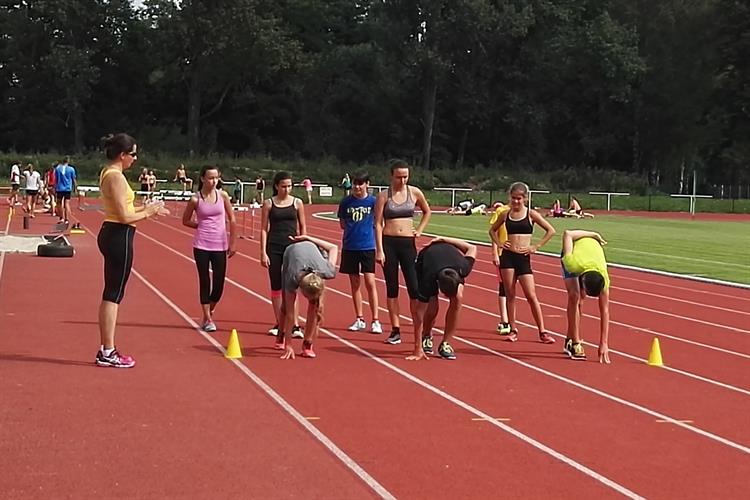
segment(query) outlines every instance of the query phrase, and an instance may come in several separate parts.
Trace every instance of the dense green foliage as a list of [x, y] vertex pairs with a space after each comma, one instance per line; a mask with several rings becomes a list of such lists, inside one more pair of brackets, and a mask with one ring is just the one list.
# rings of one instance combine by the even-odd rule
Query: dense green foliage
[[124, 130], [136, 136], [145, 151], [178, 157], [222, 158], [225, 163], [247, 157], [333, 165], [382, 164], [387, 157], [400, 156], [435, 171], [427, 182], [464, 183], [491, 190], [505, 183], [495, 173], [547, 172], [548, 189], [618, 189], [618, 183], [670, 192], [690, 186], [689, 173], [697, 169], [702, 190], [713, 184], [750, 184], [750, 94], [747, 89], [750, 60], [750, 7], [740, 0], [190, 0], [145, 0], [136, 7], [130, 0], [19, 0], [0, 3], [0, 151], [70, 153], [95, 148], [103, 133]]

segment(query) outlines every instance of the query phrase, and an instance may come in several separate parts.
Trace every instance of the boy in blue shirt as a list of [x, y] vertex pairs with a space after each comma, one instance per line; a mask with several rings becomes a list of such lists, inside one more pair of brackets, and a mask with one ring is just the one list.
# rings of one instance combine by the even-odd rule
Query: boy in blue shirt
[[56, 194], [59, 210], [60, 222], [68, 223], [70, 216], [70, 205], [71, 193], [76, 187], [77, 180], [75, 167], [69, 164], [69, 157], [65, 157], [62, 163], [57, 165], [55, 169], [55, 180]]
[[375, 278], [375, 248], [374, 209], [376, 198], [369, 193], [369, 177], [365, 172], [354, 175], [352, 193], [341, 200], [339, 207], [338, 214], [340, 225], [343, 230], [343, 240], [340, 272], [349, 275], [356, 320], [349, 328], [350, 331], [359, 331], [367, 328], [363, 313], [360, 272], [364, 275], [372, 317], [372, 321], [370, 329], [371, 333], [378, 334], [382, 333], [382, 327], [378, 319], [378, 299]]

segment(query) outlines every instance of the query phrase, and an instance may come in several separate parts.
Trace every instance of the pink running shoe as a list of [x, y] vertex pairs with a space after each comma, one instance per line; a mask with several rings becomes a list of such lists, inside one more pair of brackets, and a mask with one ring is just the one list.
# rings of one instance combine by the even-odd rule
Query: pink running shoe
[[99, 366], [121, 368], [130, 368], [135, 366], [135, 360], [131, 356], [121, 355], [116, 349], [111, 352], [109, 356], [105, 356], [103, 352], [99, 350], [96, 356], [95, 363]]
[[300, 354], [301, 357], [310, 358], [315, 358], [316, 356], [315, 352], [313, 350], [312, 345], [308, 346], [303, 346], [302, 351]]
[[549, 333], [545, 332], [541, 332], [539, 335], [540, 342], [547, 344], [553, 344], [556, 342], [554, 338]]

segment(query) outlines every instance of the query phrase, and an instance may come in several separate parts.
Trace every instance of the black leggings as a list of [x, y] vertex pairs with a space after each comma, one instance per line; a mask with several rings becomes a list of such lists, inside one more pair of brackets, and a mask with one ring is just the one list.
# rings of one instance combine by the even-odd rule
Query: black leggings
[[285, 251], [288, 245], [268, 244], [266, 247], [266, 253], [269, 258], [269, 262], [268, 273], [272, 292], [277, 292], [282, 290], [282, 268], [284, 251]]
[[97, 238], [98, 247], [104, 258], [104, 290], [102, 296], [102, 300], [119, 304], [123, 298], [127, 282], [132, 268], [133, 258], [133, 243], [135, 232], [135, 227], [130, 225], [111, 222], [103, 222]]
[[[200, 295], [200, 303], [204, 305], [212, 303], [218, 303], [222, 296], [223, 292], [226, 273], [227, 256], [226, 251], [209, 251], [196, 248], [193, 249], [194, 258], [198, 272]], [[209, 265], [213, 272], [213, 284], [211, 281], [209, 274]]]
[[416, 299], [418, 296], [418, 283], [416, 269], [416, 261], [417, 253], [414, 237], [408, 237], [388, 236], [384, 235], [382, 238], [383, 249], [385, 256], [384, 275], [386, 283], [387, 298], [397, 298], [399, 294], [399, 288], [398, 269], [400, 265], [407, 289], [408, 294], [411, 299]]

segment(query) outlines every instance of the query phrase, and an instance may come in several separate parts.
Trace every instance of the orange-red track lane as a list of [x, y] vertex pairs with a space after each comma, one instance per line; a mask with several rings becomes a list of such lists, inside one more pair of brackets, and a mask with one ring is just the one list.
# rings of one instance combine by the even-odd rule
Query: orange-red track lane
[[[46, 327], [19, 335], [0, 334], [1, 371], [13, 370], [0, 379], [20, 408], [29, 406], [38, 411], [4, 410], [2, 422], [10, 422], [6, 436], [20, 458], [2, 469], [15, 470], [13, 483], [26, 485], [18, 496], [44, 496], [32, 486], [47, 483], [91, 497], [116, 480], [122, 496], [305, 496], [362, 497], [373, 492], [264, 394], [134, 275], [123, 305], [118, 343], [138, 358], [139, 366], [130, 371], [95, 369], [90, 364], [96, 342], [95, 312], [101, 285], [100, 259], [90, 234], [73, 237], [79, 251], [75, 259], [61, 261], [9, 256], [0, 283], [0, 332], [24, 331], [29, 319], [8, 315], [10, 305], [23, 312], [31, 299], [50, 301], [46, 291], [20, 298], [12, 283], [18, 282], [23, 259], [39, 264], [38, 281], [76, 284], [47, 309]], [[338, 341], [323, 337], [318, 344], [319, 359], [281, 362], [264, 332], [272, 324], [270, 305], [230, 284], [217, 312], [218, 338], [224, 344], [230, 328], [238, 328], [247, 357], [242, 361], [287, 400], [395, 496], [409, 498], [562, 497], [615, 496], [617, 492], [484, 421]], [[509, 418], [507, 424], [642, 496], [669, 498], [737, 495], [750, 468], [747, 454], [681, 428], [469, 346], [456, 344], [460, 360], [450, 363], [439, 360], [416, 364], [402, 361], [408, 346], [384, 346], [380, 337], [343, 331], [351, 318], [351, 302], [333, 289], [348, 293], [348, 285], [341, 276], [329, 285], [326, 326], [378, 357], [494, 417]], [[561, 375], [678, 418], [694, 419], [696, 426], [747, 446], [748, 432], [735, 424], [737, 415], [748, 414], [748, 397], [619, 358], [609, 367], [563, 360], [558, 347], [523, 341], [504, 345], [488, 334], [493, 318], [465, 309], [460, 335]], [[183, 255], [190, 256], [190, 238], [171, 220], [172, 229], [151, 221], [138, 230], [135, 269], [189, 315], [198, 316], [196, 277], [193, 264], [148, 238], [154, 238]], [[230, 263], [230, 278], [265, 297], [267, 276], [257, 263], [238, 255]], [[21, 439], [35, 428], [41, 437], [57, 436], [57, 453], [68, 460], [45, 459], [49, 439]], [[494, 296], [486, 292], [473, 298], [475, 306], [494, 312]], [[100, 442], [108, 437], [120, 452], [115, 455], [98, 453]], [[88, 228], [98, 229], [99, 215], [88, 212], [79, 214]], [[65, 342], [52, 341], [53, 362], [46, 362], [51, 333], [65, 333]], [[257, 242], [243, 241], [240, 250], [257, 259]], [[103, 397], [114, 403], [101, 409], [96, 403]], [[48, 415], [30, 426], [29, 415]], [[32, 355], [36, 345], [45, 345], [44, 354]]]

